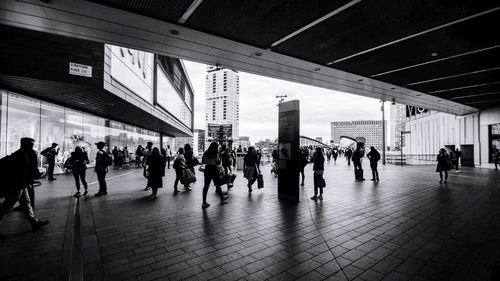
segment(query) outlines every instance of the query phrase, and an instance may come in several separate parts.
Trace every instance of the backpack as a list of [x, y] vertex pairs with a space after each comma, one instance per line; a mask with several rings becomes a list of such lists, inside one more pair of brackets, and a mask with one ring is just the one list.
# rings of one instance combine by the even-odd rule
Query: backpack
[[45, 157], [47, 157], [48, 153], [50, 149], [50, 148], [51, 147], [47, 148], [42, 151], [41, 152], [40, 154]]
[[108, 153], [104, 151], [103, 152], [103, 156], [102, 154], [103, 159], [103, 163], [107, 166], [109, 166], [113, 164], [113, 162], [112, 158], [109, 153]]
[[179, 156], [174, 160], [173, 167], [175, 169], [180, 169], [182, 164], [181, 161], [180, 157]]

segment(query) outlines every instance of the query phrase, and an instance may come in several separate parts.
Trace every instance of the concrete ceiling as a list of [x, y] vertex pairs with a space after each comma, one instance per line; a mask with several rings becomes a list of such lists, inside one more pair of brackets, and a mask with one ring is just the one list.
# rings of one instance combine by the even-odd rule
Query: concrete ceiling
[[471, 113], [500, 103], [500, 37], [492, 34], [494, 27], [500, 24], [500, 6], [498, 1], [436, 1], [387, 0], [383, 1], [322, 1], [318, 0], [302, 1], [273, 0], [263, 1], [225, 0], [156, 1], [122, 0], [96, 0], [91, 2], [80, 0], [52, 0], [47, 3], [34, 0], [19, 1], [3, 0], [0, 4], [0, 23], [57, 34], [125, 46], [174, 57], [210, 64], [216, 64], [247, 72], [369, 97], [461, 115]]

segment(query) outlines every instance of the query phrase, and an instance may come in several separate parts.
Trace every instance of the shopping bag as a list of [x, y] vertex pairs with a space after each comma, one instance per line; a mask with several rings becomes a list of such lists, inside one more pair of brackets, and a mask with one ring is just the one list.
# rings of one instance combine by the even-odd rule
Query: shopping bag
[[200, 165], [198, 169], [200, 172], [204, 172], [205, 168], [205, 164], [201, 164], [203, 165]]
[[326, 186], [326, 183], [324, 178], [321, 177], [319, 180], [318, 187], [323, 188], [327, 187]]
[[259, 173], [258, 176], [257, 180], [258, 184], [258, 188], [260, 189], [264, 187], [264, 182], [262, 174]]
[[187, 185], [188, 184], [192, 183], [196, 181], [196, 177], [194, 173], [189, 169], [184, 169], [183, 172], [183, 184]]
[[256, 168], [252, 166], [247, 166], [244, 172], [244, 177], [249, 180], [253, 178], [254, 176], [254, 175]]
[[364, 180], [363, 174], [363, 170], [361, 169], [356, 169], [355, 172], [355, 179], [358, 180]]
[[233, 184], [237, 176], [238, 175], [232, 174], [230, 174], [228, 180], [228, 184]]

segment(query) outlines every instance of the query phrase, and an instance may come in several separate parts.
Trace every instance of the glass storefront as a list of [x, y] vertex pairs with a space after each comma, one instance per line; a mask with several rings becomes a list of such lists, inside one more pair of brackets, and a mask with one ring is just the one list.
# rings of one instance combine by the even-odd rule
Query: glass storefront
[[[55, 173], [63, 173], [63, 164], [75, 147], [79, 146], [88, 152], [91, 165], [94, 164], [96, 153], [95, 142], [102, 141], [108, 143], [108, 151], [115, 147], [123, 149], [127, 146], [132, 160], [138, 145], [145, 146], [148, 141], [153, 142], [154, 146], [160, 146], [160, 134], [155, 132], [85, 113], [6, 91], [0, 90], [1, 94], [0, 101], [0, 158], [19, 149], [19, 140], [23, 137], [30, 137], [35, 139], [35, 150], [39, 152], [48, 147], [54, 142], [59, 144], [60, 151], [56, 161]], [[41, 166], [46, 166], [46, 159], [39, 154]]]
[[493, 153], [494, 149], [500, 149], [500, 123], [496, 124], [494, 124], [489, 126], [490, 134], [490, 138], [489, 136], [490, 142], [490, 152], [491, 150], [490, 161], [488, 162], [492, 163], [493, 161]]

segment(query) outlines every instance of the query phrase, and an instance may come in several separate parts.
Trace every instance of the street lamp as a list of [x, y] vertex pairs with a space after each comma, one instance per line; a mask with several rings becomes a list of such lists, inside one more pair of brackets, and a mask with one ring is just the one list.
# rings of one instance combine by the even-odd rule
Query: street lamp
[[278, 104], [277, 106], [282, 102], [286, 99], [283, 99], [287, 97], [287, 95], [276, 95], [276, 98], [279, 98]]

